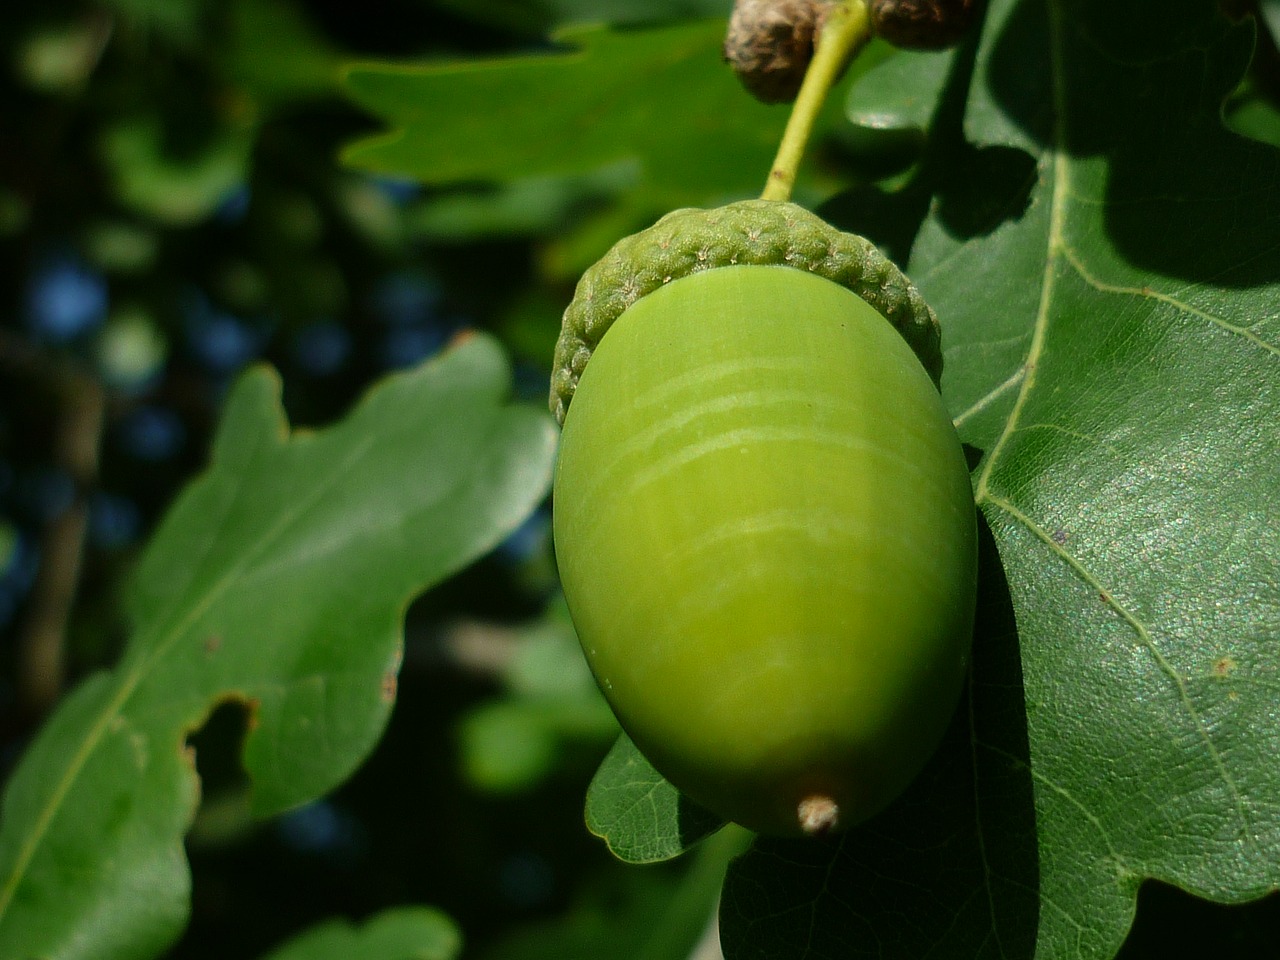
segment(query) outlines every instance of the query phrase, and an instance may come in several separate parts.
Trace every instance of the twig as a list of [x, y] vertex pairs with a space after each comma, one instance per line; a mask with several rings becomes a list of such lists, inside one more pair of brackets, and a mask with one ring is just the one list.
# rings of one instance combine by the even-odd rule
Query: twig
[[40, 564], [19, 632], [17, 678], [20, 707], [30, 717], [41, 717], [58, 699], [65, 684], [67, 627], [79, 585], [88, 523], [88, 494], [97, 484], [102, 434], [106, 416], [107, 394], [99, 381], [67, 360], [51, 355], [8, 331], [0, 331], [0, 366], [50, 392], [59, 408], [52, 447], [54, 462], [69, 473], [76, 491], [72, 504], [48, 524], [41, 541]]

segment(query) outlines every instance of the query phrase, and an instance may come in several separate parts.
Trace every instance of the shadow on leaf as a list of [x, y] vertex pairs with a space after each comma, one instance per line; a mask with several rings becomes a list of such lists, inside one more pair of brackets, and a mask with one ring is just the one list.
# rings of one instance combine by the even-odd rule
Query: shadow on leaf
[[965, 139], [964, 120], [974, 74], [979, 32], [975, 30], [966, 44], [955, 53], [930, 121], [926, 144], [920, 163], [910, 181], [899, 190], [888, 191], [875, 184], [864, 184], [837, 195], [819, 209], [819, 214], [840, 228], [856, 232], [871, 240], [899, 265], [907, 265], [917, 233], [931, 212], [950, 234], [964, 241], [989, 234], [1007, 222], [1019, 219], [1026, 210], [1038, 178], [1037, 160], [1024, 150], [1003, 144], [977, 146]]
[[1175, 887], [1155, 881], [1147, 881], [1141, 886], [1136, 922], [1116, 960], [1147, 960], [1178, 956], [1212, 956], [1217, 960], [1247, 960], [1274, 955], [1276, 944], [1280, 942], [1280, 893], [1246, 904], [1219, 904], [1197, 898]]
[[[1280, 151], [1230, 132], [1222, 122], [1222, 106], [1245, 72], [1253, 47], [1252, 24], [1228, 22], [1211, 3], [1179, 0], [1160, 11], [1161, 31], [1149, 29], [1150, 10], [1136, 4], [1108, 10], [1105, 33], [1095, 29], [1098, 17], [1051, 21], [1045, 4], [1023, 0], [1009, 16], [991, 54], [987, 80], [1001, 109], [1044, 149], [1064, 151], [1068, 162], [1057, 175], [1067, 177], [1073, 201], [1103, 205], [1104, 227], [1122, 258], [1135, 266], [1192, 282], [1239, 288], [1280, 280], [1280, 245], [1275, 225], [1280, 222]], [[1090, 173], [1075, 174], [1072, 162], [1100, 156], [1106, 157], [1105, 185], [1093, 186]], [[1041, 50], [1053, 68], [1027, 74], [1027, 49]]]

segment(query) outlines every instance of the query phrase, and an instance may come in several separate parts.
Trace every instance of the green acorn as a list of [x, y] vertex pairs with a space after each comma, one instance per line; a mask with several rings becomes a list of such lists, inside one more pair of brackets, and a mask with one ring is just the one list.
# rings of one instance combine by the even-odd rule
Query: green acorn
[[857, 823], [885, 807], [914, 778], [936, 747], [958, 701], [970, 649], [976, 574], [975, 515], [965, 458], [935, 386], [942, 370], [937, 320], [913, 286], [874, 246], [789, 203], [754, 200], [710, 210], [680, 210], [617, 245], [583, 277], [565, 317], [553, 379], [552, 408], [564, 425], [554, 491], [554, 536], [565, 595], [591, 668], [624, 729], [659, 772], [694, 800], [727, 819], [775, 835], [816, 834]]

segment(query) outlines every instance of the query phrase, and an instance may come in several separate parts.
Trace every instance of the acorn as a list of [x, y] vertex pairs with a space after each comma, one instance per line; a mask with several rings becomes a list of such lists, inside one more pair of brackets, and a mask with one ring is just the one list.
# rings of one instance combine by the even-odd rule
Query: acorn
[[834, 5], [833, 0], [735, 0], [723, 46], [723, 56], [746, 89], [762, 103], [781, 103], [794, 101], [802, 83], [824, 23]]
[[722, 817], [762, 833], [783, 836], [824, 834], [866, 820], [901, 794], [935, 750], [958, 702], [970, 651], [976, 577], [976, 518], [965, 457], [937, 389], [941, 368], [939, 323], [914, 286], [867, 240], [843, 233], [791, 202], [751, 200], [709, 210], [679, 210], [617, 245], [583, 277], [564, 318], [550, 402], [563, 427], [554, 485], [554, 540], [565, 596], [590, 667], [625, 731], [658, 771], [683, 793]]
[[976, 0], [868, 0], [868, 8], [874, 33], [897, 47], [918, 50], [939, 50], [958, 44], [969, 31], [978, 14]]

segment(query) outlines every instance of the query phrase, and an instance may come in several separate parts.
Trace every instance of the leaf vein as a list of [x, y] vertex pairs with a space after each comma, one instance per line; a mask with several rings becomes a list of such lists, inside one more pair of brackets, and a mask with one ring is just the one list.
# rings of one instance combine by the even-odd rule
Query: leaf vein
[[1026, 365], [1022, 364], [1004, 381], [972, 404], [953, 419], [953, 425], [957, 430], [969, 419], [981, 412], [1006, 393], [1020, 383], [1027, 373]]
[[1006, 444], [1015, 431], [1023, 409], [1035, 384], [1037, 363], [1044, 347], [1057, 273], [1056, 262], [1062, 250], [1062, 235], [1065, 218], [1066, 197], [1070, 187], [1070, 172], [1065, 151], [1059, 148], [1053, 155], [1053, 170], [1054, 184], [1047, 241], [1046, 261], [1041, 287], [1041, 293], [1027, 355], [1021, 368], [1023, 374], [1016, 399], [1003, 429], [987, 457], [975, 487], [976, 498], [981, 501], [986, 495], [994, 467], [999, 460]]
[[1220, 778], [1229, 790], [1236, 813], [1242, 824], [1242, 839], [1250, 846], [1255, 844], [1254, 827], [1242, 794], [1212, 738], [1207, 724], [1191, 698], [1187, 680], [1170, 663], [1154, 641], [1147, 626], [1116, 598], [1115, 592], [1106, 588], [1078, 559], [1069, 553], [1043, 528], [1009, 501], [988, 494], [986, 501], [1005, 512], [1031, 532], [1064, 561], [1079, 577], [1099, 594], [1104, 600], [1131, 628], [1160, 670], [1170, 681], [1177, 692], [1180, 703], [1190, 718]]
[[1029, 772], [1033, 779], [1041, 783], [1077, 808], [1095, 829], [1108, 851], [1113, 861], [1119, 866], [1124, 863], [1112, 841], [1110, 835], [1100, 819], [1082, 802], [1068, 790], [1035, 769], [1034, 765], [1029, 764], [1015, 755], [995, 745], [984, 742], [982, 746], [994, 753], [1004, 757], [1012, 764]]
[[1109, 283], [1099, 278], [1088, 269], [1079, 255], [1069, 247], [1064, 246], [1062, 252], [1077, 274], [1089, 285], [1103, 293], [1149, 299], [1168, 305], [1182, 312], [1205, 321], [1238, 336], [1275, 355], [1280, 356], [1280, 346], [1269, 342], [1254, 332], [1249, 327], [1233, 323], [1220, 316], [1195, 307], [1173, 296], [1158, 291], [1148, 286], [1136, 287]]
[[[111, 697], [89, 730], [79, 749], [75, 752], [27, 837], [0, 894], [0, 919], [4, 914], [53, 821], [84, 767], [97, 748], [105, 731], [149, 672], [152, 666], [168, 652], [230, 587], [249, 564], [342, 475], [365, 457], [375, 438], [367, 436], [354, 446], [352, 454], [312, 489], [311, 495], [292, 504], [291, 509], [284, 511], [276, 524], [259, 541], [256, 549], [246, 550], [237, 564], [205, 593], [204, 597], [190, 606], [186, 615], [172, 628], [155, 642], [151, 655], [143, 658], [119, 680], [115, 695]], [[234, 476], [234, 483], [243, 485], [252, 471], [247, 467]], [[257, 459], [263, 446], [270, 448], [273, 444], [260, 442], [250, 461]], [[264, 432], [259, 435], [259, 441], [269, 441], [269, 435]], [[227, 502], [234, 502], [235, 497], [229, 497]]]

